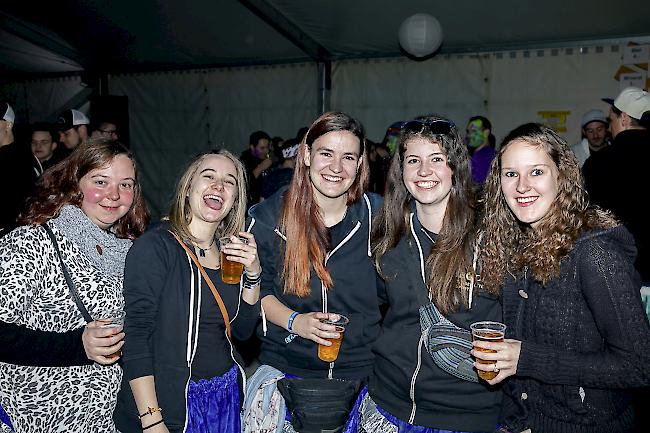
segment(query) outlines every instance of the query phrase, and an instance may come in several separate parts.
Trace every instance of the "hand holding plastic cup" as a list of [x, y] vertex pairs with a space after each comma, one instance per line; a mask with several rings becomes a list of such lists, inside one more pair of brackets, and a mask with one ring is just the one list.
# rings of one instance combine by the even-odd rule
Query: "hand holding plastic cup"
[[[487, 321], [483, 321], [479, 322], [471, 323], [470, 327], [474, 341], [503, 342], [504, 340], [506, 325], [499, 322]], [[477, 362], [484, 364], [495, 364], [495, 368], [494, 371], [489, 371], [477, 370], [478, 376], [484, 380], [492, 380], [497, 376], [498, 372], [496, 369], [496, 361], [492, 360], [484, 360], [477, 358]], [[487, 353], [496, 353], [496, 351], [477, 347], [474, 347], [474, 350]]]
[[335, 326], [335, 331], [339, 333], [339, 338], [326, 338], [324, 339], [333, 343], [329, 346], [318, 344], [318, 356], [322, 361], [329, 362], [334, 362], [338, 357], [339, 352], [343, 339], [345, 329], [349, 322], [349, 319], [345, 316], [331, 312], [339, 318], [334, 321], [331, 315], [329, 319], [321, 319], [322, 323], [330, 324]]
[[[244, 267], [243, 263], [228, 260], [226, 255], [223, 251], [224, 248], [234, 241], [229, 237], [221, 237], [219, 241], [221, 264], [221, 269], [222, 281], [227, 284], [237, 284], [240, 282]], [[245, 243], [248, 241], [244, 238], [238, 238]]]
[[[115, 328], [114, 334], [116, 334], [122, 330], [124, 326], [125, 317], [126, 313], [122, 310], [110, 310], [112, 311], [107, 311], [101, 314], [98, 320], [103, 323], [98, 327], [104, 329], [111, 328]], [[112, 354], [107, 356], [108, 359], [113, 358], [117, 359], [122, 355], [121, 350], [119, 350]]]
[[125, 312], [122, 310], [112, 310], [114, 311], [109, 311], [102, 314], [98, 321], [107, 322], [99, 326], [102, 328], [123, 328], [124, 324], [125, 316]]

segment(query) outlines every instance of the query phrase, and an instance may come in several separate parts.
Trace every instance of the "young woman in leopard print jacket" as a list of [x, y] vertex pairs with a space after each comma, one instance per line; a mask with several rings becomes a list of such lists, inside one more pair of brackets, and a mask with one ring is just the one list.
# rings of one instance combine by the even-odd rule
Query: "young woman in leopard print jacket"
[[[81, 145], [69, 158], [46, 173], [22, 220], [23, 225], [0, 239], [0, 310], [3, 332], [0, 368], [0, 404], [6, 412], [0, 431], [32, 432], [61, 431], [89, 432], [94, 431], [115, 432], [112, 416], [123, 370], [116, 363], [124, 335], [119, 328], [99, 328], [104, 322], [98, 320], [123, 307], [122, 284], [125, 257], [133, 239], [142, 233], [148, 221], [148, 215], [137, 179], [134, 160], [125, 148], [116, 141]], [[53, 231], [62, 259], [81, 300], [93, 320], [87, 324], [72, 298], [54, 245], [44, 227], [44, 223]], [[68, 341], [69, 356], [58, 350], [49, 352], [62, 341]], [[85, 353], [87, 363], [78, 354], [82, 347]]]

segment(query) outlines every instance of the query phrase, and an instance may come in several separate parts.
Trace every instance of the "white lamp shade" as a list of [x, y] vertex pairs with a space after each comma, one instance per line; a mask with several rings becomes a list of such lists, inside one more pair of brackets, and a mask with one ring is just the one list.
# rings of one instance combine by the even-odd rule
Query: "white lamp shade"
[[443, 33], [442, 28], [438, 20], [429, 14], [423, 13], [417, 13], [405, 19], [400, 26], [398, 35], [400, 46], [408, 53], [415, 57], [424, 57], [433, 53], [440, 47], [443, 39]]

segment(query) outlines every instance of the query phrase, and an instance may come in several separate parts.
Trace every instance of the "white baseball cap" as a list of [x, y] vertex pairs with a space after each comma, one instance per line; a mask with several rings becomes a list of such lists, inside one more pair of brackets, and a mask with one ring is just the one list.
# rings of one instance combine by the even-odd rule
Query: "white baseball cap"
[[613, 105], [622, 112], [626, 113], [631, 117], [635, 119], [641, 119], [646, 112], [650, 111], [650, 94], [646, 91], [636, 87], [631, 86], [626, 88], [619, 94], [615, 100], [608, 98], [603, 98], [603, 101]]

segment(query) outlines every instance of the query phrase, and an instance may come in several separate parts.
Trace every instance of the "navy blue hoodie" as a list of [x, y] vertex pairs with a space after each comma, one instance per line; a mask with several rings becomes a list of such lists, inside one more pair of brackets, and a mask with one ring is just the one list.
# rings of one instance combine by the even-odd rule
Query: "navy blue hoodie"
[[[326, 266], [333, 280], [333, 287], [329, 290], [324, 289], [318, 276], [311, 270], [311, 294], [307, 297], [301, 298], [283, 293], [282, 271], [285, 247], [284, 235], [278, 228], [284, 193], [283, 190], [249, 210], [252, 224], [251, 232], [255, 235], [262, 267], [261, 297], [272, 295], [289, 308], [300, 313], [324, 311], [343, 314], [349, 318], [339, 356], [333, 367], [333, 378], [363, 379], [369, 376], [372, 369], [373, 359], [371, 348], [379, 333], [380, 312], [377, 291], [378, 278], [370, 254], [369, 237], [373, 210], [379, 205], [380, 197], [369, 193], [349, 207], [343, 220], [329, 229], [332, 249], [328, 253]], [[291, 334], [283, 328], [263, 319], [262, 326], [257, 330], [262, 342], [260, 361], [286, 373], [305, 378], [326, 378], [330, 365], [317, 357], [317, 343]]]

